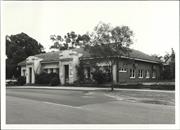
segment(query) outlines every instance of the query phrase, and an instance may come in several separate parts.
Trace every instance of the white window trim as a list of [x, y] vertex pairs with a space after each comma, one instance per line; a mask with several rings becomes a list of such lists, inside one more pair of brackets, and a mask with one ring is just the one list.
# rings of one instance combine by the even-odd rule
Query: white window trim
[[128, 72], [124, 70], [123, 70], [119, 70], [119, 72]]
[[130, 79], [135, 79], [135, 77], [130, 77]]
[[146, 79], [147, 79], [151, 78], [149, 76], [147, 77], [146, 75]]
[[152, 74], [152, 78], [155, 79], [156, 77], [156, 72], [154, 77], [154, 74], [153, 76], [154, 71]]
[[134, 70], [134, 76], [131, 76], [130, 79], [135, 79], [135, 70], [133, 69], [130, 70]]
[[127, 72], [127, 69], [124, 68], [120, 68], [119, 72]]
[[[148, 79], [150, 78], [150, 74], [149, 70], [148, 71], [147, 69], [145, 74], [146, 74], [145, 78]], [[147, 75], [148, 72], [148, 77]]]
[[144, 78], [148, 79], [151, 77], [146, 75], [146, 77]]
[[[138, 70], [141, 72], [142, 72], [142, 73], [139, 73], [140, 76], [138, 78], [142, 79], [143, 77], [143, 73], [143, 71], [142, 70]], [[142, 76], [141, 76], [141, 75], [142, 75]]]
[[152, 78], [154, 79], [157, 78], [153, 76]]

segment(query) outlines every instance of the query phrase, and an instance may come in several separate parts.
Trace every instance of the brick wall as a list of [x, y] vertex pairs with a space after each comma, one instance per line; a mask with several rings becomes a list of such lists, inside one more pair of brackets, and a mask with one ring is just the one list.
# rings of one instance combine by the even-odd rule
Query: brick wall
[[[117, 81], [121, 83], [126, 82], [141, 82], [148, 81], [146, 82], [151, 81], [157, 81], [160, 77], [160, 65], [158, 64], [145, 62], [139, 61], [130, 60], [126, 59], [120, 59], [119, 64], [118, 62], [117, 73], [118, 73], [117, 77]], [[135, 78], [130, 78], [130, 69], [134, 69], [135, 73]], [[142, 74], [143, 74], [142, 78], [139, 78], [138, 74], [138, 70], [142, 70]], [[145, 77], [146, 70], [149, 70], [150, 77], [148, 78]], [[152, 75], [153, 69], [156, 73], [156, 78], [152, 78]]]

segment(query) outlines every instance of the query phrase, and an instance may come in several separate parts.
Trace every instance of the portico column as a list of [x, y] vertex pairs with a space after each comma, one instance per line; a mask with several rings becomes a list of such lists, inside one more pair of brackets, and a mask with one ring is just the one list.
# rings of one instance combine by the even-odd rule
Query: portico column
[[35, 78], [34, 67], [32, 67], [32, 84], [36, 83], [35, 82]]
[[64, 79], [64, 66], [60, 60], [59, 65], [59, 75], [60, 81], [62, 85], [65, 84]]
[[117, 83], [117, 65], [115, 64], [114, 63], [112, 72], [113, 78], [113, 83]]
[[30, 83], [29, 82], [29, 69], [30, 68], [26, 67], [26, 84]]

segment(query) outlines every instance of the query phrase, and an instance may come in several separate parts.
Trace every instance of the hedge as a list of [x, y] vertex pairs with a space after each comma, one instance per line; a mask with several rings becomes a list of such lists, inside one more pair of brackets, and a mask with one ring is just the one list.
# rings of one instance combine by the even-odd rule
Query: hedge
[[35, 83], [38, 84], [49, 85], [54, 86], [60, 84], [59, 75], [60, 74], [55, 73], [51, 73], [49, 74], [44, 72], [42, 73], [41, 73], [37, 75], [36, 74], [36, 79]]

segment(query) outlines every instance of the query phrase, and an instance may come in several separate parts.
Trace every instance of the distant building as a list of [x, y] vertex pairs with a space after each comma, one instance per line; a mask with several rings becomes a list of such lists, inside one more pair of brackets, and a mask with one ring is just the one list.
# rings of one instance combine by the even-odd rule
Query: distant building
[[35, 74], [38, 74], [42, 72], [51, 73], [58, 73], [62, 85], [63, 84], [70, 83], [68, 84], [74, 83], [77, 79], [77, 71], [76, 67], [81, 61], [84, 66], [84, 70], [85, 78], [90, 79], [92, 79], [91, 71], [92, 72], [94, 68], [92, 66], [90, 61], [96, 60], [97, 59], [101, 59], [100, 62], [95, 63], [97, 66], [101, 66], [103, 69], [109, 67], [109, 64], [112, 68], [112, 80], [114, 83], [131, 82], [141, 82], [158, 80], [160, 77], [160, 61], [154, 57], [150, 56], [146, 54], [136, 50], [132, 50], [129, 54], [129, 56], [124, 56], [116, 57], [117, 61], [118, 62], [114, 63], [108, 64], [107, 59], [103, 59], [103, 57], [92, 57], [88, 52], [81, 48], [77, 48], [77, 49], [68, 50], [52, 52], [45, 53], [32, 56], [29, 56], [26, 60], [19, 63], [18, 65], [21, 66], [21, 76], [25, 76], [26, 78], [26, 83], [29, 84], [34, 84], [36, 79], [35, 78]]

